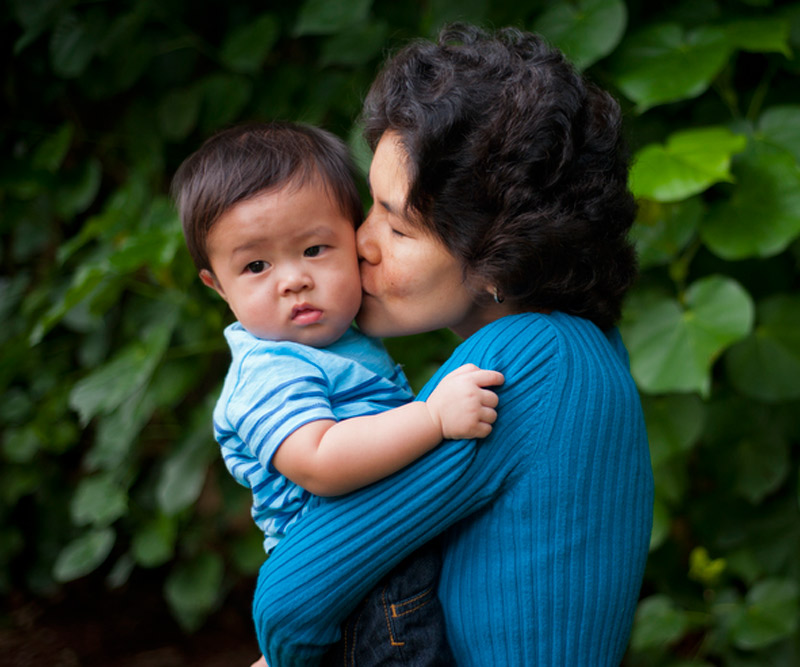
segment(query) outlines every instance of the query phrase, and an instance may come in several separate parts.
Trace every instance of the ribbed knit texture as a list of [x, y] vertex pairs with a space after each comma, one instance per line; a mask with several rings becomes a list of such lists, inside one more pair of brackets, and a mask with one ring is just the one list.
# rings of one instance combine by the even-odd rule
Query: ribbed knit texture
[[498, 420], [490, 437], [482, 441], [448, 441], [397, 474], [350, 495], [323, 502], [300, 521], [262, 567], [252, 608], [259, 642], [270, 667], [316, 664], [327, 645], [337, 640], [339, 624], [365, 593], [407, 553], [437, 534], [445, 533], [444, 562], [439, 592], [447, 619], [448, 637], [460, 666], [618, 665], [626, 648], [646, 559], [652, 519], [653, 486], [648, 447], [638, 394], [628, 371], [627, 356], [616, 331], [607, 336], [586, 320], [557, 313], [548, 316], [530, 313], [498, 319], [466, 340], [419, 395], [423, 400], [443, 374], [467, 362], [502, 371], [507, 380], [499, 392]]

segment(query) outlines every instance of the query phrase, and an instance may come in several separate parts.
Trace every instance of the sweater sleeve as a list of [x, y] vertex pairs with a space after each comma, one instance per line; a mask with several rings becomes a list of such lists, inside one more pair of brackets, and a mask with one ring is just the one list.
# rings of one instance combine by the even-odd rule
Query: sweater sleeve
[[[339, 639], [339, 624], [367, 592], [406, 555], [497, 497], [514, 469], [522, 448], [515, 437], [531, 438], [529, 427], [520, 428], [518, 413], [536, 414], [532, 401], [533, 387], [546, 385], [549, 349], [544, 351], [506, 322], [506, 331], [500, 326], [490, 326], [466, 340], [419, 394], [423, 401], [444, 373], [466, 362], [502, 371], [507, 379], [500, 392], [500, 409], [498, 423], [490, 436], [482, 441], [447, 441], [395, 475], [346, 496], [326, 500], [298, 523], [261, 568], [253, 603], [253, 614], [260, 646], [270, 667], [317, 664], [327, 647]], [[515, 337], [528, 343], [523, 354], [505, 343]], [[540, 357], [531, 363], [531, 355]]]

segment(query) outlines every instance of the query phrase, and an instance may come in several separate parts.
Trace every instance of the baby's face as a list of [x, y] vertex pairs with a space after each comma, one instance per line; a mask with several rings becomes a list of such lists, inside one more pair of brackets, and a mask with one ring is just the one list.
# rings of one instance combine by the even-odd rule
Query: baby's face
[[269, 191], [237, 204], [222, 215], [212, 228], [207, 240], [212, 271], [201, 271], [201, 279], [225, 299], [240, 323], [252, 334], [263, 339], [293, 341], [321, 348], [337, 340], [350, 326], [361, 304], [361, 287], [353, 224], [329, 197], [322, 186], [311, 183], [299, 188], [288, 186], [276, 191]]

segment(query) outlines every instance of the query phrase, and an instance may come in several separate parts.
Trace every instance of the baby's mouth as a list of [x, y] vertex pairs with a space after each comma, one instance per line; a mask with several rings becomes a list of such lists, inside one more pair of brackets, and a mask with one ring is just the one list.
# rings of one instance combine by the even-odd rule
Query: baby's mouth
[[293, 307], [291, 315], [292, 322], [303, 325], [317, 323], [321, 318], [324, 311], [305, 304], [301, 304]]

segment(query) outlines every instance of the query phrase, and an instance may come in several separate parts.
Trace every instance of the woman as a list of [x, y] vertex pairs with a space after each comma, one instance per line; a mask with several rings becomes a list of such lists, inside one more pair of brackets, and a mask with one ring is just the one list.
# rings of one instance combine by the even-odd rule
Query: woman
[[[253, 602], [258, 639], [270, 665], [315, 664], [339, 635], [339, 625], [371, 587], [406, 555], [441, 534], [443, 563], [438, 593], [444, 608], [448, 637], [458, 665], [617, 665], [625, 652], [648, 549], [652, 507], [652, 474], [638, 394], [629, 373], [626, 353], [615, 328], [623, 296], [635, 276], [635, 258], [626, 237], [634, 216], [616, 102], [584, 81], [559, 54], [535, 36], [508, 29], [491, 36], [469, 26], [444, 30], [437, 43], [413, 42], [387, 63], [366, 97], [364, 116], [367, 137], [375, 151], [369, 177], [374, 204], [358, 235], [364, 299], [358, 322], [369, 335], [395, 336], [448, 327], [466, 339], [419, 395], [423, 399], [445, 371], [470, 362], [505, 374], [494, 432], [482, 442], [445, 443], [398, 474], [351, 495], [326, 501], [294, 529], [263, 566]], [[386, 606], [390, 630], [397, 620]]]

